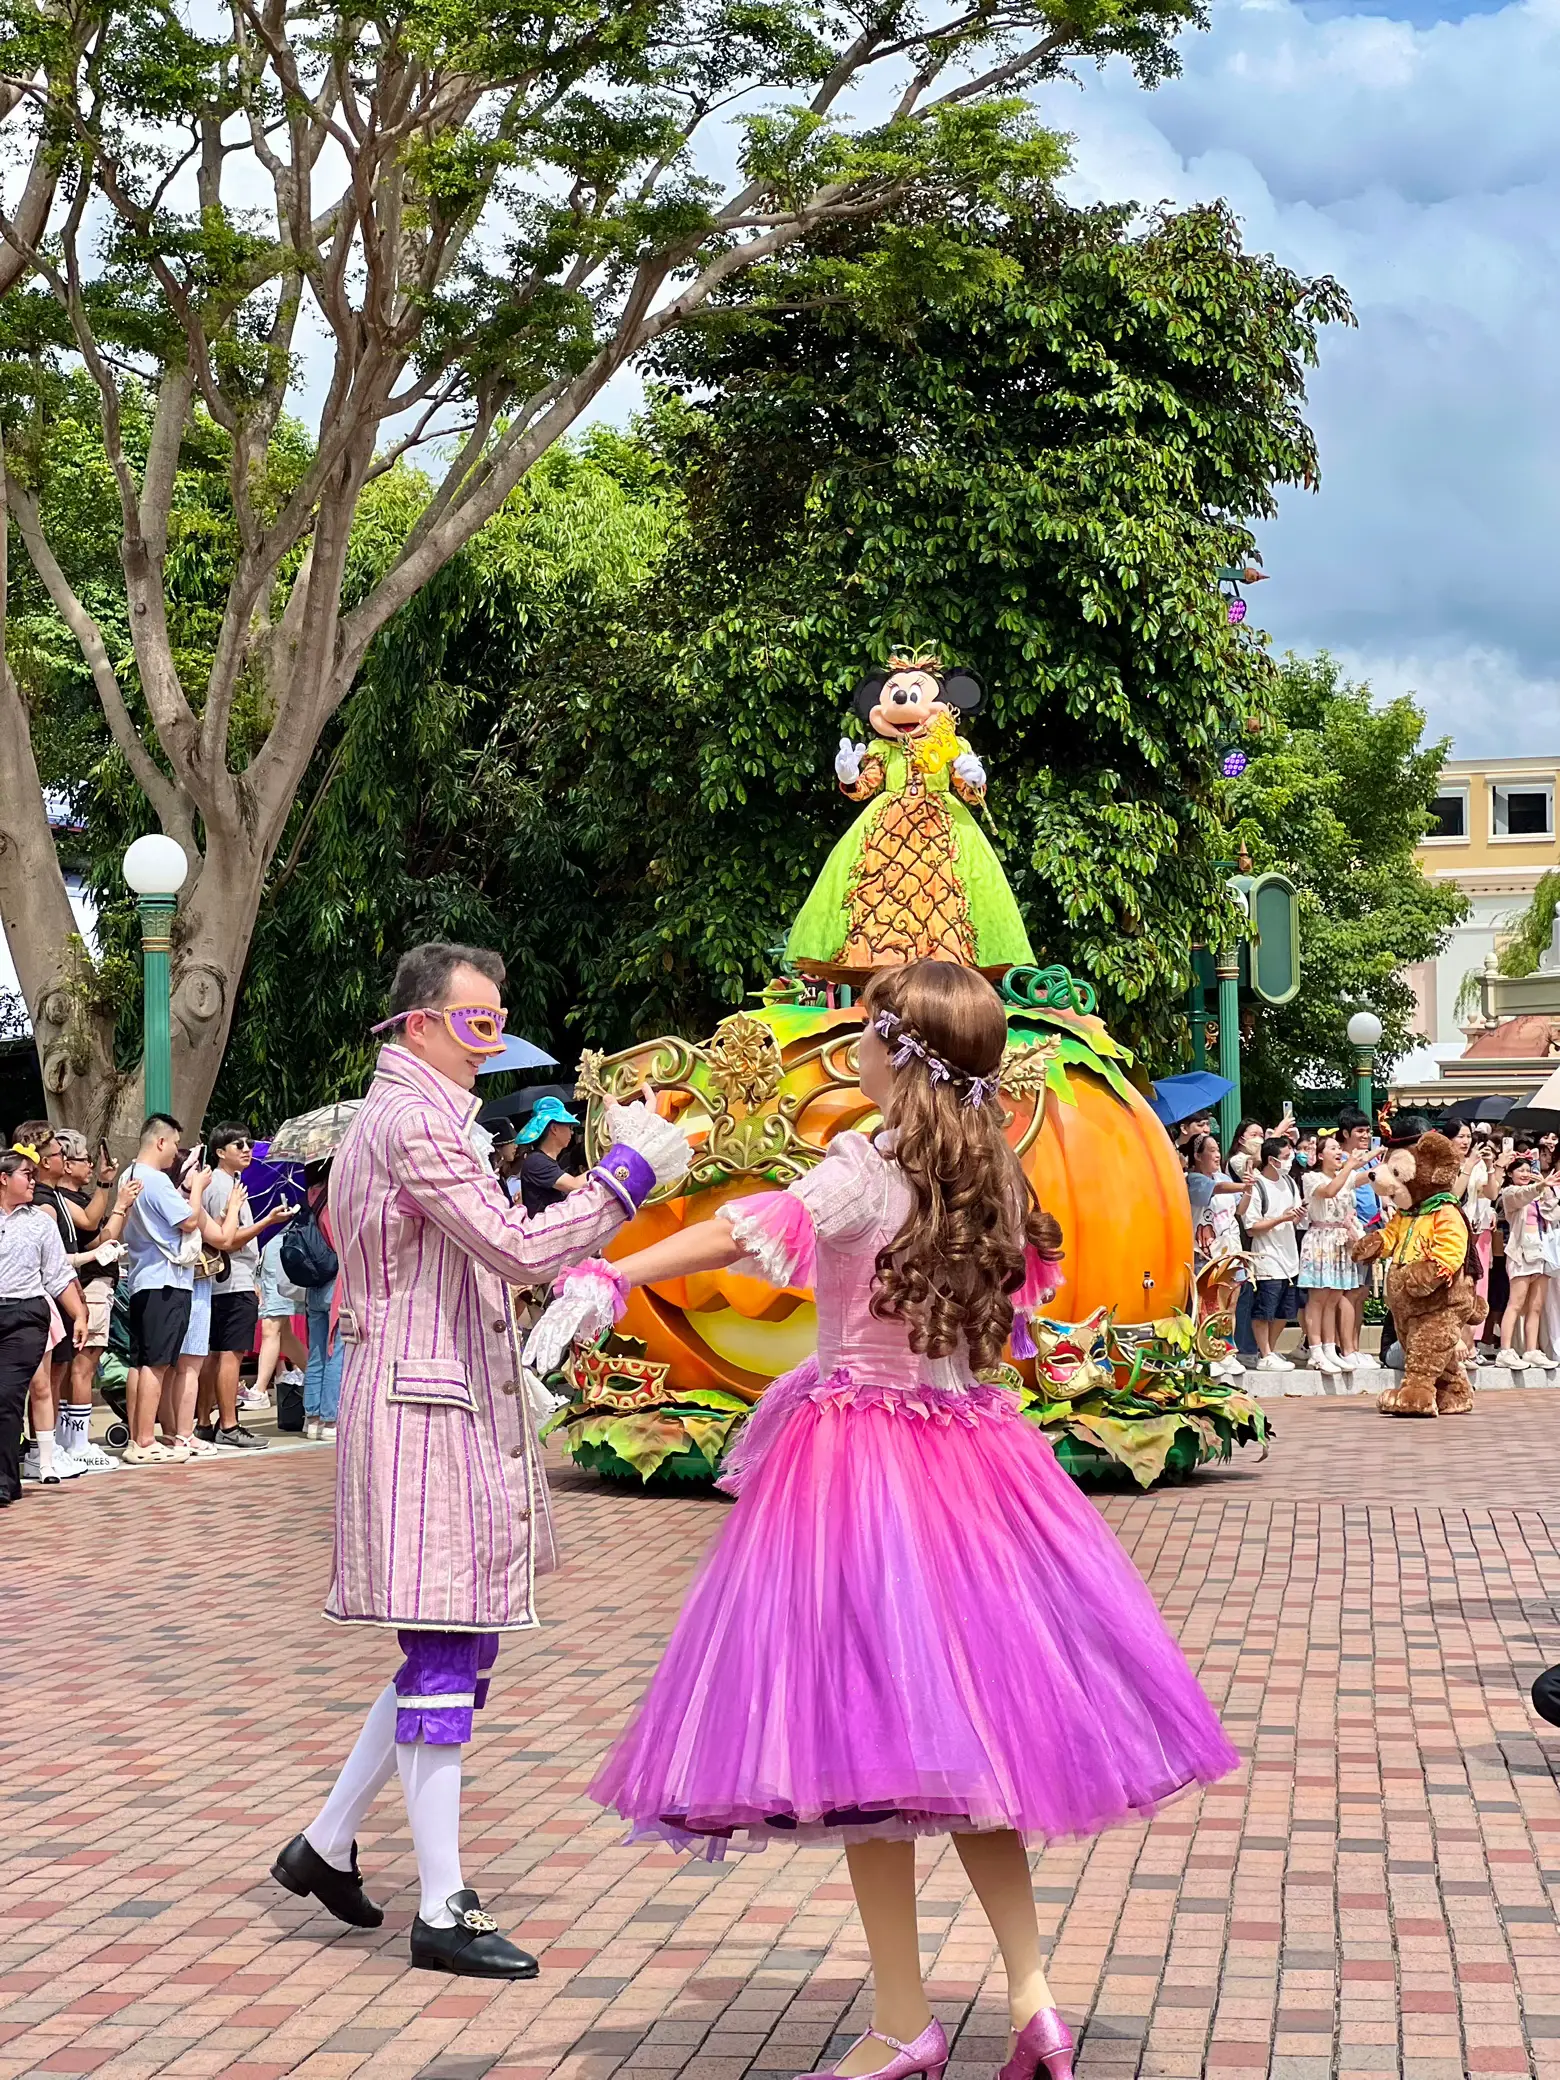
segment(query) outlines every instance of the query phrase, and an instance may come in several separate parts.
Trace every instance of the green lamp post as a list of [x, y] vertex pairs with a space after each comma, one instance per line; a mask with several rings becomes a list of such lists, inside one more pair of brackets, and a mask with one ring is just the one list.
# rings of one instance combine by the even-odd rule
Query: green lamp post
[[145, 1113], [172, 1112], [170, 969], [171, 930], [178, 892], [187, 877], [188, 861], [181, 847], [173, 839], [159, 833], [139, 837], [128, 848], [121, 866], [126, 882], [137, 898], [142, 932], [143, 976], [143, 1069]]
[[1368, 1010], [1361, 1010], [1351, 1016], [1346, 1027], [1347, 1036], [1354, 1053], [1357, 1104], [1369, 1120], [1374, 1121], [1374, 1081], [1375, 1051], [1382, 1037], [1383, 1027], [1379, 1018]]

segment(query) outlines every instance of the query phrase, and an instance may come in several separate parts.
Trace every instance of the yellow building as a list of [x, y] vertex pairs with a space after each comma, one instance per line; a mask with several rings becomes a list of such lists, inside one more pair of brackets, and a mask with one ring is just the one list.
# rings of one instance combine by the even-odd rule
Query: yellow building
[[1525, 908], [1542, 874], [1560, 865], [1556, 836], [1555, 809], [1560, 757], [1486, 760], [1451, 760], [1444, 766], [1433, 827], [1417, 852], [1420, 865], [1432, 879], [1453, 881], [1470, 899], [1470, 915], [1453, 932], [1437, 958], [1406, 971], [1420, 1004], [1420, 1029], [1425, 1040], [1449, 1054], [1459, 1051], [1463, 1035], [1456, 1003], [1466, 977], [1480, 973], [1487, 955], [1498, 951], [1511, 919]]

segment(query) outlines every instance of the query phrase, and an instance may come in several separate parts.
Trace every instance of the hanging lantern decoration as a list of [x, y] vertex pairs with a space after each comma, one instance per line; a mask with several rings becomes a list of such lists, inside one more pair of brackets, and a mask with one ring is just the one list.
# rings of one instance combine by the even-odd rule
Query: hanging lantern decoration
[[1248, 610], [1247, 604], [1241, 594], [1240, 587], [1243, 583], [1248, 585], [1262, 582], [1267, 574], [1253, 563], [1240, 566], [1220, 566], [1216, 573], [1218, 583], [1229, 588], [1231, 595], [1227, 609], [1227, 621], [1232, 626], [1239, 626], [1246, 620]]

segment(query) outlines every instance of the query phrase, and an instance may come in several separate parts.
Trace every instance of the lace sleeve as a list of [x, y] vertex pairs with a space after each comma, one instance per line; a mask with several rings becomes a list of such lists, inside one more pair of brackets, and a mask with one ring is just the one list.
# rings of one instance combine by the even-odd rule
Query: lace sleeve
[[777, 1285], [811, 1285], [816, 1271], [816, 1243], [848, 1243], [869, 1232], [882, 1218], [885, 1201], [883, 1160], [864, 1136], [848, 1132], [835, 1138], [824, 1161], [784, 1191], [756, 1195], [729, 1202], [719, 1210], [748, 1254], [737, 1267]]

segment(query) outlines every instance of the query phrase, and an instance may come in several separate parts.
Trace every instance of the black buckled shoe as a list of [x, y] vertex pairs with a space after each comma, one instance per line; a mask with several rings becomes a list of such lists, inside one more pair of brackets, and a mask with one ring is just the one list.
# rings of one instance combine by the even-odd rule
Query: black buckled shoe
[[533, 1979], [539, 1975], [539, 1962], [499, 1934], [496, 1918], [481, 1909], [478, 1893], [468, 1888], [450, 1896], [447, 1905], [456, 1918], [453, 1928], [433, 1928], [418, 1915], [413, 1921], [410, 1936], [410, 1954], [413, 1967], [457, 1975], [510, 1979]]
[[323, 1860], [301, 1832], [283, 1848], [272, 1867], [272, 1876], [293, 1895], [313, 1897], [339, 1920], [353, 1927], [378, 1928], [384, 1921], [384, 1911], [365, 1896], [359, 1871], [356, 1842], [352, 1846], [350, 1871], [341, 1871]]

